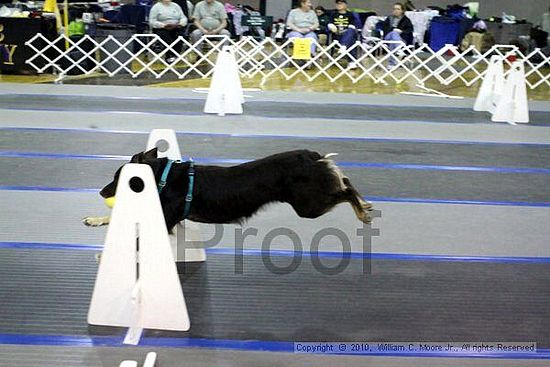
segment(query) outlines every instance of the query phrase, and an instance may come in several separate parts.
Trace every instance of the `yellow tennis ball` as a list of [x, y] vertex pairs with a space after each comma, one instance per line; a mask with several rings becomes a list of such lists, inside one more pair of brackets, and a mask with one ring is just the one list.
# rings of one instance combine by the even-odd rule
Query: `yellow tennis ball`
[[115, 196], [107, 198], [104, 201], [106, 206], [110, 208], [114, 208], [113, 207], [115, 204]]

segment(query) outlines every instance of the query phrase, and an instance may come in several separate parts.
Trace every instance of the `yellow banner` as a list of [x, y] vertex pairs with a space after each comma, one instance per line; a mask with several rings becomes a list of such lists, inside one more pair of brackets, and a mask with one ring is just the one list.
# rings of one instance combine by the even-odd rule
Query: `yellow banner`
[[295, 59], [302, 60], [310, 60], [311, 58], [311, 49], [312, 39], [308, 38], [296, 38], [295, 40], [294, 38], [293, 49], [293, 53], [292, 57]]

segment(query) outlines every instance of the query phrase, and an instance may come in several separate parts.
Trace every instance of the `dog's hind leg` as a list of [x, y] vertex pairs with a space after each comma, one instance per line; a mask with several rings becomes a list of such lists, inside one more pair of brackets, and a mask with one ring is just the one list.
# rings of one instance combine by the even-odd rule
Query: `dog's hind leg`
[[345, 185], [347, 189], [351, 190], [353, 193], [357, 198], [363, 210], [367, 210], [369, 211], [373, 210], [373, 205], [370, 201], [365, 201], [361, 195], [355, 188], [351, 183], [349, 178], [344, 176], [343, 179], [344, 185]]
[[345, 188], [344, 190], [322, 197], [320, 201], [318, 197], [301, 196], [299, 200], [295, 200], [290, 203], [298, 215], [305, 218], [316, 218], [324, 214], [329, 211], [335, 206], [340, 203], [346, 202], [350, 203], [358, 219], [367, 224], [371, 222], [371, 218], [368, 212], [363, 207], [365, 202], [361, 202], [355, 191], [349, 188]]
[[350, 179], [344, 175], [335, 162], [326, 158], [335, 155], [333, 152], [324, 156], [320, 161], [324, 162], [332, 173], [337, 178], [339, 192], [344, 198], [339, 202], [349, 201], [360, 220], [365, 221], [365, 215], [360, 212], [373, 210], [373, 206], [371, 202], [365, 201], [361, 195], [351, 183]]
[[349, 202], [353, 209], [357, 218], [364, 223], [370, 224], [372, 220], [371, 216], [369, 215], [369, 211], [372, 210], [372, 204], [363, 200], [356, 190], [352, 187], [347, 187], [344, 192], [341, 193], [343, 200]]

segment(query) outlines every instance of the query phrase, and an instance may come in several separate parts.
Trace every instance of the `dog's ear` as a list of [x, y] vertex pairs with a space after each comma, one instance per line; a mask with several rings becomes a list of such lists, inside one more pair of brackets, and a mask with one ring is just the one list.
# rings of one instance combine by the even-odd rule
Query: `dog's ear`
[[158, 148], [156, 147], [144, 153], [143, 154], [143, 159], [146, 160], [150, 160], [157, 159], [158, 157]]
[[131, 158], [130, 163], [141, 163], [143, 162], [143, 158], [144, 152], [139, 152], [141, 153], [136, 154]]
[[131, 158], [130, 163], [143, 163], [149, 160], [152, 160], [157, 158], [158, 154], [158, 148], [154, 148], [146, 152], [141, 152], [137, 154], [136, 154]]

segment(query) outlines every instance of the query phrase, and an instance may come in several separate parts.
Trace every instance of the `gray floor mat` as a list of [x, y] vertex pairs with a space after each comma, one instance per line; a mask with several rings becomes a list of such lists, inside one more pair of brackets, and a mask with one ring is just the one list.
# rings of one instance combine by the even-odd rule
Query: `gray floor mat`
[[[373, 261], [371, 274], [365, 274], [362, 260], [350, 259], [349, 265], [338, 275], [323, 274], [313, 267], [311, 259], [306, 257], [295, 271], [285, 275], [276, 275], [268, 270], [259, 256], [244, 256], [242, 274], [235, 273], [235, 258], [224, 255], [210, 255], [208, 262], [198, 266], [188, 265], [181, 279], [192, 322], [192, 329], [186, 333], [147, 331], [146, 336], [186, 337], [294, 341], [371, 341], [380, 340], [403, 341], [537, 341], [539, 349], [550, 347], [550, 315], [548, 286], [550, 268], [544, 264], [510, 264], [398, 261]], [[0, 333], [52, 334], [59, 335], [122, 335], [125, 331], [118, 328], [87, 326], [86, 315], [97, 267], [92, 251], [75, 251], [0, 249], [0, 294], [3, 300], [0, 304]], [[290, 257], [271, 257], [272, 261], [279, 266], [289, 265]], [[341, 259], [322, 258], [326, 267], [336, 266]]]
[[[318, 104], [296, 103], [256, 102], [247, 102], [247, 114], [265, 117], [302, 119], [306, 110], [308, 118], [368, 120], [411, 121], [459, 123], [469, 123], [490, 122], [490, 115], [486, 113], [473, 111], [473, 109], [459, 108], [454, 109], [433, 107], [428, 109], [424, 107], [372, 106], [345, 104]], [[11, 109], [69, 111], [118, 111], [181, 115], [202, 114], [204, 101], [193, 99], [179, 99], [175, 100], [165, 99], [122, 99], [86, 96], [36, 95], [14, 95], [6, 94], [0, 96], [0, 108]], [[544, 112], [530, 111], [530, 125], [550, 125], [550, 113]]]
[[[352, 183], [363, 195], [375, 197], [416, 198], [450, 200], [501, 201], [517, 201], [548, 202], [550, 195], [550, 187], [548, 183], [548, 175], [471, 172], [398, 170], [370, 168], [344, 168], [344, 173], [350, 177]], [[31, 159], [25, 158], [5, 158], [0, 158], [0, 164], [5, 172], [0, 179], [0, 186], [38, 186], [100, 189], [112, 180], [115, 171], [123, 163], [118, 161], [100, 160]]]
[[[321, 140], [298, 138], [256, 138], [232, 137], [220, 135], [196, 134], [184, 135], [180, 134], [177, 139], [183, 155], [204, 158], [253, 159], [284, 151], [298, 149], [309, 149], [323, 153], [338, 152], [337, 161], [463, 166], [532, 167], [550, 168], [550, 146], [522, 145], [460, 144], [364, 141], [358, 139], [334, 140]], [[97, 132], [55, 131], [40, 131], [0, 130], [0, 150], [22, 152], [35, 152], [67, 154], [132, 155], [145, 148], [148, 135], [125, 133], [110, 134]]]

